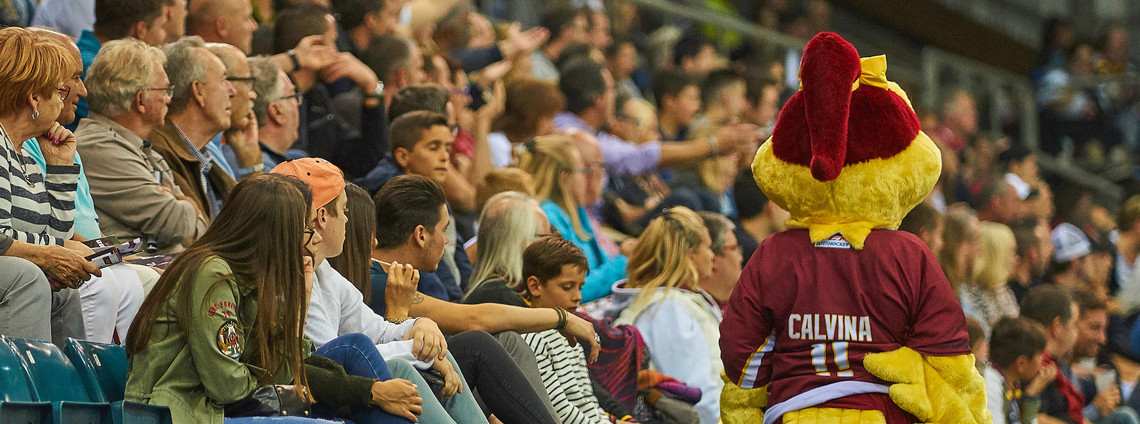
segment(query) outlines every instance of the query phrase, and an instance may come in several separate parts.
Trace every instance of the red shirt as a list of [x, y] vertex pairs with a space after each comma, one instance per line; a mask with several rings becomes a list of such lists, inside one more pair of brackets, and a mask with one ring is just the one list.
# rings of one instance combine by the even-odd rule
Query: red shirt
[[[728, 377], [745, 389], [769, 385], [769, 406], [823, 385], [845, 381], [885, 383], [864, 370], [861, 359], [868, 353], [891, 351], [904, 345], [930, 357], [970, 354], [964, 314], [930, 249], [916, 236], [902, 231], [876, 230], [869, 235], [862, 251], [854, 250], [840, 235], [813, 245], [805, 229], [796, 229], [774, 234], [764, 241], [746, 266], [731, 297], [721, 327], [722, 357]], [[863, 409], [882, 409], [881, 399], [871, 400], [874, 395], [856, 395], [825, 402], [817, 406]]]

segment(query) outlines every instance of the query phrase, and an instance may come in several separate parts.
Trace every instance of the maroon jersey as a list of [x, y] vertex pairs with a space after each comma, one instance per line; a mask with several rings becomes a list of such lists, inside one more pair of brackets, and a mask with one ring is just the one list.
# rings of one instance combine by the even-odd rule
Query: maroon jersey
[[902, 231], [872, 230], [862, 250], [855, 250], [840, 236], [812, 244], [806, 229], [794, 229], [773, 235], [762, 243], [745, 268], [729, 302], [721, 327], [722, 357], [728, 377], [745, 389], [769, 385], [769, 407], [824, 385], [844, 382], [812, 393], [837, 392], [831, 388], [854, 388], [850, 396], [813, 402], [802, 397], [795, 402], [818, 406], [882, 410], [881, 398], [855, 394], [884, 381], [869, 374], [862, 366], [864, 354], [896, 350], [903, 345], [929, 356], [950, 356], [970, 353], [964, 315], [944, 275], [928, 247], [914, 235]]

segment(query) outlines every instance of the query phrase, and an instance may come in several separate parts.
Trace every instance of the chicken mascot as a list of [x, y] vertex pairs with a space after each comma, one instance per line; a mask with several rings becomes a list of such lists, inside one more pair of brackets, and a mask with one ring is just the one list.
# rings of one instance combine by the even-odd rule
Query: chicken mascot
[[974, 367], [962, 310], [930, 249], [915, 236], [895, 230], [907, 212], [924, 199], [940, 177], [940, 151], [924, 133], [905, 93], [886, 77], [885, 56], [860, 59], [854, 47], [835, 33], [820, 33], [805, 46], [800, 64], [801, 89], [782, 108], [771, 138], [758, 150], [752, 168], [756, 182], [771, 200], [790, 212], [789, 229], [766, 238], [748, 263], [732, 295], [721, 325], [721, 346], [726, 385], [721, 401], [723, 424], [770, 423], [991, 423], [985, 404], [984, 382]]

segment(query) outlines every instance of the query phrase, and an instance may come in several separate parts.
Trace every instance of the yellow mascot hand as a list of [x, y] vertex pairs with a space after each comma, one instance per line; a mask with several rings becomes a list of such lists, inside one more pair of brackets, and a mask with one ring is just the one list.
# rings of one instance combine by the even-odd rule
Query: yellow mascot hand
[[763, 410], [767, 405], [768, 395], [767, 386], [754, 389], [746, 389], [742, 388], [729, 379], [722, 370], [721, 377], [725, 384], [720, 396], [721, 424], [752, 424], [762, 422], [764, 414]]
[[984, 381], [974, 366], [974, 355], [964, 355], [945, 357], [924, 356], [909, 348], [903, 347], [894, 351], [866, 355], [862, 361], [866, 370], [877, 377], [892, 383], [889, 392], [891, 399], [904, 410], [916, 416], [921, 422], [934, 424], [951, 423], [976, 424], [991, 423], [992, 419], [986, 407], [985, 386]]

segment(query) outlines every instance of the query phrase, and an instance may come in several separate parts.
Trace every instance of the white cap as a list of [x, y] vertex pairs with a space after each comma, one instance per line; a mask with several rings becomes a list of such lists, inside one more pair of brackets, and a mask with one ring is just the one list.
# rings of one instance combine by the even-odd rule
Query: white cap
[[1052, 230], [1051, 236], [1051, 240], [1054, 247], [1054, 260], [1059, 263], [1066, 263], [1078, 258], [1085, 256], [1091, 252], [1091, 244], [1087, 236], [1077, 227], [1069, 223], [1062, 223]]
[[1017, 175], [1012, 173], [1006, 173], [1004, 176], [1004, 181], [1014, 188], [1018, 196], [1022, 201], [1028, 198], [1032, 191], [1032, 187]]

